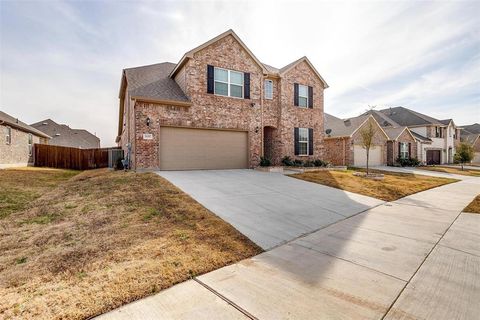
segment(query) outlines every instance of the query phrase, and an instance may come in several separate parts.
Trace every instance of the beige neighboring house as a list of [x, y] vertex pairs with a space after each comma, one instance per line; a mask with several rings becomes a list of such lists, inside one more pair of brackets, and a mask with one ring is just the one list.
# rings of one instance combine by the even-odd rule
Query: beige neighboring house
[[329, 86], [309, 60], [303, 57], [281, 68], [276, 68], [261, 62], [231, 29], [183, 54], [178, 63], [166, 62], [123, 70], [120, 88], [118, 135], [116, 141], [130, 157], [131, 168], [138, 169], [175, 170], [249, 168], [258, 166], [262, 155], [266, 157], [278, 165], [284, 155], [303, 160], [324, 159], [324, 129], [323, 122], [324, 90]]
[[455, 147], [460, 140], [460, 128], [456, 126], [452, 119], [439, 120], [426, 115], [404, 107], [394, 107], [381, 110], [370, 110], [365, 114], [372, 114], [383, 128], [392, 127], [407, 127], [415, 138], [417, 146], [417, 158], [421, 163], [430, 165], [435, 164], [453, 163], [453, 159], [455, 152]]
[[30, 125], [43, 133], [44, 133], [52, 137], [52, 138], [49, 142], [50, 145], [54, 145], [58, 146], [78, 148], [85, 149], [91, 149], [100, 148], [100, 139], [95, 135], [83, 129], [72, 129], [67, 125], [63, 124], [59, 124], [51, 119], [47, 119]]
[[462, 126], [461, 135], [461, 141], [464, 142], [468, 143], [473, 146], [474, 152], [474, 158], [471, 163], [480, 164], [480, 124], [476, 123], [475, 124]]
[[1, 135], [0, 146], [0, 168], [15, 167], [20, 167], [34, 164], [33, 163], [33, 145], [36, 143], [47, 144], [50, 136], [9, 115], [4, 112], [0, 111], [0, 131]]

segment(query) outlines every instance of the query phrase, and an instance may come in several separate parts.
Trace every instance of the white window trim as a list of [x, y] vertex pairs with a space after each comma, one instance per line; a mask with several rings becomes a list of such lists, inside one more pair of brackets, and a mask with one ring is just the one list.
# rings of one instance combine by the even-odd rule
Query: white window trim
[[[269, 100], [273, 100], [273, 80], [267, 79], [266, 78], [264, 82], [264, 87], [265, 93], [264, 95], [265, 99]], [[267, 89], [266, 83], [270, 83], [271, 85], [272, 90], [271, 91], [271, 96], [267, 96], [267, 92], [266, 87]]]
[[[300, 102], [298, 103], [299, 104], [298, 107], [303, 108], [308, 108], [309, 106], [309, 96], [308, 98], [309, 92], [309, 88], [308, 86], [299, 84], [298, 86], [299, 86], [298, 92], [299, 100], [300, 101], [300, 98], [300, 97], [305, 98], [306, 98], [306, 106], [300, 106]], [[300, 95], [300, 87], [305, 87], [307, 92], [306, 96], [304, 96]]]
[[[214, 73], [215, 75], [215, 69], [227, 71], [227, 82], [216, 80], [214, 75], [214, 95], [220, 96], [223, 97], [227, 97], [239, 99], [244, 99], [244, 80], [241, 85], [236, 84], [230, 82], [230, 72], [234, 72], [243, 74], [242, 78], [244, 79], [244, 72], [236, 71], [218, 67], [214, 67]], [[216, 82], [227, 84], [227, 95], [217, 94], [216, 91]], [[241, 97], [233, 96], [231, 96], [230, 87], [232, 84], [237, 86], [241, 86]]]
[[[309, 132], [309, 128], [299, 128], [299, 138], [298, 143], [300, 144], [302, 143], [306, 143], [307, 147], [306, 148], [306, 153], [304, 154], [300, 153], [300, 146], [299, 148], [299, 152], [298, 156], [309, 156], [309, 147], [310, 141]], [[306, 130], [306, 135], [307, 139], [305, 140], [300, 140], [301, 135], [300, 132], [302, 130]]]

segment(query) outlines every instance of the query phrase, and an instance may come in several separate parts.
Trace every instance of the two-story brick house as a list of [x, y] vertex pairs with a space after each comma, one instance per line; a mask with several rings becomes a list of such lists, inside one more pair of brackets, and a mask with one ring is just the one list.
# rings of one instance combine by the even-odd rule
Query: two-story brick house
[[280, 69], [261, 63], [233, 31], [230, 30], [185, 53], [177, 64], [163, 63], [124, 70], [121, 81], [119, 123], [117, 142], [129, 156], [132, 168], [170, 170], [246, 168], [258, 166], [261, 156], [267, 157], [274, 163], [280, 163], [282, 156], [288, 156], [304, 160], [322, 158], [324, 154], [323, 93], [328, 86], [306, 56]]

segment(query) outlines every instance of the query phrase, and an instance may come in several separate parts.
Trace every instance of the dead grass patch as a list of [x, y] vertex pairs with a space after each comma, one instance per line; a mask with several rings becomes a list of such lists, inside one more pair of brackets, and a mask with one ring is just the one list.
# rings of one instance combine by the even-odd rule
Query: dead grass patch
[[480, 170], [475, 170], [467, 169], [465, 168], [462, 172], [461, 168], [448, 167], [438, 166], [421, 166], [423, 167], [418, 167], [418, 169], [445, 173], [462, 175], [480, 177]]
[[479, 195], [462, 211], [469, 213], [475, 213], [480, 214], [480, 195]]
[[415, 193], [457, 181], [459, 180], [400, 173], [395, 173], [376, 170], [369, 170], [373, 172], [385, 174], [383, 180], [366, 179], [352, 174], [356, 171], [364, 171], [360, 169], [352, 170], [350, 169], [346, 171], [314, 171], [291, 175], [291, 177], [325, 185], [336, 188], [380, 199], [386, 201], [393, 201], [411, 194]]
[[154, 293], [190, 278], [259, 253], [261, 250], [228, 224], [210, 212], [164, 179], [152, 173], [112, 172], [105, 170], [95, 170], [81, 173], [51, 189], [35, 200], [25, 209], [12, 212], [1, 221], [0, 236], [0, 318], [43, 319], [81, 319], [93, 316]]

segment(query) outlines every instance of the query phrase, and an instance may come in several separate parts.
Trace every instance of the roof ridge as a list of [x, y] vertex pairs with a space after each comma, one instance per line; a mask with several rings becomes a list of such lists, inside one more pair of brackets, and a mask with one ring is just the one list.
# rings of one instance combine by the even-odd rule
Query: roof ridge
[[141, 68], [150, 67], [165, 64], [170, 64], [175, 65], [177, 64], [172, 62], [166, 61], [164, 62], [156, 63], [145, 65], [138, 66], [136, 67], [130, 67], [122, 69], [124, 70], [129, 70]]

